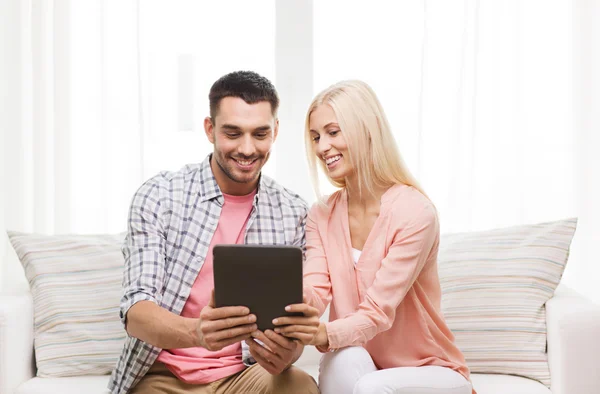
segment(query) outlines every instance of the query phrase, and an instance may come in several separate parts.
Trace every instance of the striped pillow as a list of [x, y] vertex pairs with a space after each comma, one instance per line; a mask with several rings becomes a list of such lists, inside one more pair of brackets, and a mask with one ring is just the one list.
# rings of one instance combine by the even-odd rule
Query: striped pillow
[[568, 258], [571, 241], [576, 228], [577, 218], [559, 221], [478, 232], [441, 235], [439, 255], [439, 272], [443, 295], [442, 300], [442, 309], [448, 325], [455, 335], [457, 345], [463, 352], [472, 373], [493, 373], [518, 375], [537, 380], [549, 387], [550, 377], [546, 351], [546, 319], [545, 304], [552, 296], [561, 278]]
[[119, 304], [122, 293], [123, 259], [120, 248], [126, 234], [110, 235], [75, 235], [47, 236], [9, 232], [9, 238], [23, 266], [32, 292], [34, 304], [34, 349], [39, 377], [54, 377], [109, 374], [114, 367], [121, 352], [125, 336], [125, 332], [119, 318]]

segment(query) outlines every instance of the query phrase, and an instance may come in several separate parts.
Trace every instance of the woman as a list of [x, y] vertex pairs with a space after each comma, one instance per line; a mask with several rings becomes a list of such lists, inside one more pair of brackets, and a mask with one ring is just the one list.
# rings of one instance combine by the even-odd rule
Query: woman
[[[465, 360], [442, 316], [440, 284], [437, 269], [439, 227], [436, 209], [406, 168], [397, 149], [382, 107], [372, 89], [362, 81], [345, 81], [332, 86], [319, 94], [312, 102], [306, 119], [306, 144], [313, 180], [318, 193], [317, 165], [325, 173], [331, 183], [341, 189], [325, 200], [312, 207], [306, 224], [307, 256], [304, 280], [306, 301], [323, 313], [331, 301], [330, 322], [321, 324], [311, 341], [324, 355], [321, 361], [319, 381], [322, 394], [411, 392], [410, 388], [419, 388], [419, 393], [473, 393]], [[305, 341], [308, 332], [294, 326], [294, 318], [280, 319], [278, 333]]]

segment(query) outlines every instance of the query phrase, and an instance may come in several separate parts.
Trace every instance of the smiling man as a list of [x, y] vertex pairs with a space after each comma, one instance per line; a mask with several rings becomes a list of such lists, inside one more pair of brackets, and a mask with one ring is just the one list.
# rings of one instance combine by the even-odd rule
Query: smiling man
[[[124, 289], [120, 314], [128, 335], [122, 354], [112, 375], [109, 388], [113, 394], [132, 393], [195, 393], [319, 393], [314, 380], [304, 372], [291, 366], [301, 356], [303, 337], [293, 341], [272, 331], [257, 331], [256, 318], [245, 306], [214, 308], [212, 247], [217, 244], [284, 244], [305, 247], [304, 229], [308, 207], [300, 197], [260, 173], [267, 160], [278, 132], [277, 112], [279, 101], [275, 88], [267, 79], [253, 72], [233, 72], [214, 82], [209, 94], [210, 116], [203, 121], [207, 137], [214, 147], [213, 151], [201, 164], [189, 165], [177, 172], [163, 172], [144, 183], [134, 196], [129, 213], [127, 238], [122, 250], [125, 258]], [[318, 310], [305, 304], [293, 306], [305, 315], [300, 322], [308, 339], [318, 329]]]

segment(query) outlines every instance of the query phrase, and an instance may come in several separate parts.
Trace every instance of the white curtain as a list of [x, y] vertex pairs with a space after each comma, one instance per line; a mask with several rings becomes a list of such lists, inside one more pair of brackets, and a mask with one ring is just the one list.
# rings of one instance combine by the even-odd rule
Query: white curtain
[[6, 61], [14, 68], [8, 89], [12, 110], [5, 122], [3, 153], [7, 189], [4, 205], [6, 227], [15, 230], [47, 233], [86, 232], [114, 232], [123, 230], [129, 200], [141, 178], [137, 47], [136, 6], [133, 2], [123, 3], [96, 1], [32, 0], [10, 2], [12, 31], [10, 35], [15, 44]]
[[[227, 34], [217, 34], [218, 19], [214, 15], [224, 15], [228, 10], [228, 4], [202, 4], [195, 1], [166, 2], [162, 1], [50, 0], [12, 0], [2, 5], [10, 16], [8, 34], [16, 40], [5, 61], [12, 67], [9, 89], [12, 109], [6, 122], [3, 150], [8, 190], [5, 197], [6, 228], [15, 230], [48, 233], [83, 233], [116, 232], [124, 230], [130, 199], [141, 182], [162, 170], [175, 170], [186, 163], [201, 161], [210, 150], [201, 123], [208, 112], [208, 89], [217, 77], [235, 69], [254, 69], [270, 77], [274, 74], [273, 48], [274, 24], [268, 13], [274, 14], [274, 2], [268, 1], [258, 5], [236, 2], [239, 13], [226, 20], [236, 28]], [[251, 46], [238, 39], [240, 31], [253, 31], [266, 38], [264, 44]], [[256, 28], [251, 17], [263, 14], [270, 21]]]
[[[518, 1], [439, 1], [399, 2], [371, 1], [367, 3], [316, 2], [315, 58], [324, 60], [315, 64], [315, 86], [319, 90], [334, 81], [346, 78], [364, 79], [372, 85], [382, 100], [403, 156], [440, 211], [442, 231], [464, 231], [556, 219], [575, 215], [574, 205], [572, 107], [571, 33], [570, 2]], [[335, 24], [326, 16], [336, 13]]]
[[574, 122], [572, 126], [572, 133], [577, 136], [574, 151], [576, 167], [574, 178], [576, 185], [576, 204], [579, 221], [568, 268], [563, 279], [600, 304], [600, 289], [598, 285], [600, 270], [598, 246], [600, 242], [600, 154], [600, 88], [600, 24], [600, 0], [578, 0], [573, 2], [573, 18], [574, 46], [573, 50], [574, 102]]
[[[594, 249], [599, 240], [597, 199], [600, 195], [600, 179], [597, 175], [598, 127], [598, 52], [600, 37], [592, 22], [600, 12], [596, 0], [558, 1], [429, 0], [413, 2], [319, 0], [312, 3], [312, 40], [290, 39], [289, 45], [275, 37], [293, 37], [295, 22], [306, 25], [307, 20], [282, 20], [281, 7], [289, 7], [287, 0], [206, 2], [190, 1], [10, 0], [0, 3], [2, 55], [0, 136], [2, 147], [0, 222], [7, 229], [52, 233], [122, 232], [130, 199], [141, 182], [162, 169], [174, 170], [186, 162], [200, 161], [211, 148], [203, 135], [202, 120], [208, 109], [207, 91], [217, 76], [236, 69], [253, 69], [274, 80], [280, 88], [284, 118], [295, 120], [282, 124], [280, 141], [266, 171], [311, 201], [313, 194], [302, 174], [297, 135], [308, 103], [299, 104], [297, 98], [306, 96], [306, 84], [316, 92], [341, 79], [360, 78], [371, 84], [382, 100], [403, 156], [439, 209], [443, 232], [465, 231], [580, 216], [580, 223], [567, 276], [573, 286], [600, 301], [600, 294], [591, 278], [600, 276]], [[294, 67], [293, 53], [312, 55], [313, 67]], [[310, 18], [310, 1], [297, 6]], [[293, 83], [276, 77], [294, 75]]]
[[[2, 88], [5, 99], [0, 125], [2, 136], [2, 225], [3, 229], [43, 233], [94, 233], [122, 231], [125, 227], [129, 200], [141, 182], [143, 171], [140, 118], [137, 6], [135, 2], [124, 2], [52, 0], [7, 0], [0, 5], [0, 12], [3, 16]], [[0, 240], [1, 248], [0, 283], [10, 286], [23, 281], [22, 270], [4, 235]]]

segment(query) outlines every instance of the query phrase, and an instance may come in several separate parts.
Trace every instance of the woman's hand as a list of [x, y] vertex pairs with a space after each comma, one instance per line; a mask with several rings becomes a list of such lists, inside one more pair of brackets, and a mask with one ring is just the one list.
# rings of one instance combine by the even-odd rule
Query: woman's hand
[[286, 316], [277, 318], [272, 321], [275, 326], [275, 332], [286, 337], [298, 340], [300, 342], [304, 345], [311, 344], [318, 332], [320, 323], [319, 318], [319, 310], [305, 303], [301, 304], [295, 304], [286, 307], [286, 311], [289, 312], [302, 313], [304, 316]]

